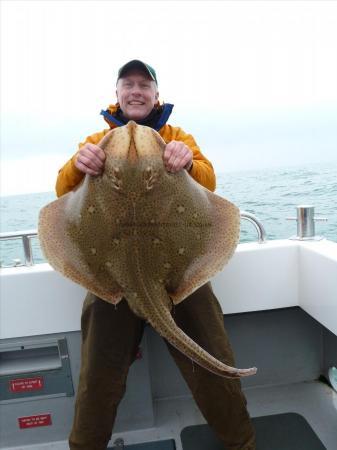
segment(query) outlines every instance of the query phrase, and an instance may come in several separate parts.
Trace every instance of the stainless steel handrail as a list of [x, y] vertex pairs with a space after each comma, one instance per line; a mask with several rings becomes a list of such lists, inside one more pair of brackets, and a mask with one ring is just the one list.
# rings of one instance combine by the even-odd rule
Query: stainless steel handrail
[[252, 223], [255, 227], [257, 231], [258, 235], [258, 242], [261, 244], [266, 242], [266, 233], [262, 223], [256, 216], [248, 212], [244, 211], [240, 211], [241, 220], [242, 219], [247, 220]]
[[[29, 266], [34, 265], [34, 261], [31, 244], [31, 238], [38, 236], [37, 230], [27, 230], [25, 231], [10, 232], [0, 233], [0, 241], [17, 239], [21, 238], [23, 246], [24, 252], [25, 263], [22, 265]], [[244, 211], [240, 211], [240, 215], [242, 219], [247, 220], [255, 225], [258, 235], [258, 239], [259, 243], [264, 243], [266, 240], [266, 233], [264, 228], [262, 224], [257, 217], [250, 213]]]
[[11, 232], [0, 233], [0, 241], [8, 240], [12, 240], [20, 238], [22, 239], [22, 243], [23, 245], [25, 262], [24, 265], [28, 266], [32, 266], [34, 263], [32, 250], [31, 243], [31, 238], [37, 236], [37, 230], [27, 230], [23, 231]]

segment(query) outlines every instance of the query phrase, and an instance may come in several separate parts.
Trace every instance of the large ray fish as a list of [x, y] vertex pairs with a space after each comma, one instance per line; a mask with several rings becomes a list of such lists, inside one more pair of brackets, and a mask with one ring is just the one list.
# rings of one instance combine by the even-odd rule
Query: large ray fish
[[171, 308], [208, 281], [226, 264], [233, 254], [239, 240], [240, 214], [236, 206], [200, 185], [184, 170], [174, 174], [166, 171], [162, 159], [165, 143], [159, 134], [151, 128], [139, 125], [131, 121], [127, 125], [110, 131], [99, 144], [106, 154], [105, 168], [102, 175], [94, 177], [87, 175], [77, 188], [44, 207], [40, 212], [39, 225], [39, 237], [45, 256], [55, 269], [107, 302], [117, 304], [124, 296], [134, 313], [150, 323], [157, 332], [193, 361], [210, 371], [224, 377], [235, 378], [256, 374], [256, 368], [240, 369], [228, 366], [207, 353], [177, 326], [170, 313]]

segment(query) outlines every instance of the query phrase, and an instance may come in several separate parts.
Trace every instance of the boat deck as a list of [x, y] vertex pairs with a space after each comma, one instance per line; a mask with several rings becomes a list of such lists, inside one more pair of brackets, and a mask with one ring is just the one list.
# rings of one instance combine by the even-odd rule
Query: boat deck
[[[248, 402], [248, 409], [252, 418], [256, 417], [291, 412], [298, 413], [305, 418], [317, 435], [327, 450], [337, 450], [337, 394], [330, 386], [318, 381], [276, 386], [245, 388], [244, 392]], [[122, 438], [127, 445], [144, 442], [174, 438], [176, 445], [176, 450], [184, 450], [181, 443], [180, 434], [184, 427], [206, 423], [194, 401], [191, 397], [175, 398], [162, 399], [155, 402], [155, 428], [151, 429], [118, 433], [113, 435], [111, 442], [118, 438]], [[304, 443], [303, 448], [297, 450], [307, 450]], [[209, 448], [204, 450], [213, 450]]]
[[[252, 419], [287, 413], [295, 413], [303, 417], [323, 444], [316, 449], [337, 450], [337, 392], [321, 380], [327, 378], [329, 369], [337, 366], [337, 244], [329, 241], [302, 243], [287, 241], [278, 241], [262, 244], [241, 244], [228, 266], [212, 280], [213, 287], [223, 309], [225, 326], [236, 357], [236, 367], [258, 366], [257, 375], [241, 380]], [[68, 450], [67, 438], [71, 426], [80, 365], [80, 317], [85, 291], [57, 274], [46, 264], [35, 266], [1, 270], [0, 321], [0, 370], [0, 390], [5, 398], [0, 403], [1, 450]], [[118, 449], [143, 450], [173, 450], [172, 444], [148, 445], [144, 443], [174, 440], [177, 450], [192, 450], [182, 445], [181, 433], [185, 428], [205, 423], [181, 375], [169, 354], [163, 340], [148, 326], [142, 344], [142, 357], [130, 367], [127, 391], [119, 408], [110, 447]], [[9, 380], [44, 377], [46, 389], [25, 394], [8, 391]], [[51, 426], [21, 430], [17, 419], [47, 413], [51, 416]], [[211, 443], [201, 450], [220, 450], [219, 445]], [[295, 450], [312, 450], [304, 440]], [[125, 446], [113, 447], [116, 439], [122, 439]], [[279, 450], [270, 446], [257, 450]], [[282, 450], [294, 450], [285, 446]]]
[[[336, 450], [337, 446], [337, 393], [325, 383], [318, 381], [312, 381], [285, 385], [253, 387], [244, 389], [248, 403], [248, 407], [251, 417], [256, 417], [283, 413], [294, 412], [304, 417], [321, 441], [327, 450]], [[155, 426], [151, 428], [116, 433], [112, 435], [111, 444], [112, 449], [115, 440], [122, 438], [126, 449], [133, 444], [175, 439], [176, 450], [185, 450], [181, 443], [180, 435], [183, 429], [192, 425], [204, 424], [205, 422], [194, 401], [189, 395], [181, 397], [162, 399], [154, 401], [155, 421]], [[67, 441], [60, 441], [46, 444], [37, 444], [10, 448], [10, 450], [68, 450]], [[297, 450], [308, 450], [303, 442], [303, 447]], [[212, 447], [206, 449], [212, 450]]]

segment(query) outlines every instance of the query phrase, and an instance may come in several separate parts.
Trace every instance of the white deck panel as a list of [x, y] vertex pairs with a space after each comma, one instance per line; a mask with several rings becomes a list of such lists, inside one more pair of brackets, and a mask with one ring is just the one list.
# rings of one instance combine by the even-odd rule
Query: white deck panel
[[212, 283], [213, 289], [222, 307], [224, 314], [264, 310], [294, 306], [298, 306], [298, 255], [299, 247], [297, 242], [286, 240], [268, 241], [263, 244], [254, 243], [240, 244], [237, 250], [225, 268], [213, 278]]
[[324, 241], [319, 245], [302, 243], [300, 250], [299, 281], [300, 290], [299, 293], [299, 304], [304, 310], [332, 332], [337, 335], [337, 243]]

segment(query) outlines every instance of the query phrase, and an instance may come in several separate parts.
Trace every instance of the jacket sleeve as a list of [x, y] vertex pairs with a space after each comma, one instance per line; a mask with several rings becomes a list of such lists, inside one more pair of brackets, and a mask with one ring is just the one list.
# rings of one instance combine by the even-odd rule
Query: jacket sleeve
[[171, 127], [172, 135], [171, 140], [183, 141], [193, 152], [193, 164], [191, 169], [189, 173], [196, 181], [211, 191], [215, 191], [216, 185], [216, 178], [215, 173], [213, 167], [211, 163], [201, 152], [200, 148], [196, 143], [192, 135], [184, 132], [181, 128], [177, 127]]
[[85, 175], [85, 174], [78, 169], [75, 165], [76, 158], [79, 150], [87, 143], [97, 144], [111, 129], [107, 129], [94, 134], [87, 137], [84, 142], [80, 143], [78, 147], [78, 150], [68, 162], [59, 170], [56, 182], [56, 192], [57, 198], [65, 194], [70, 191], [81, 182]]

